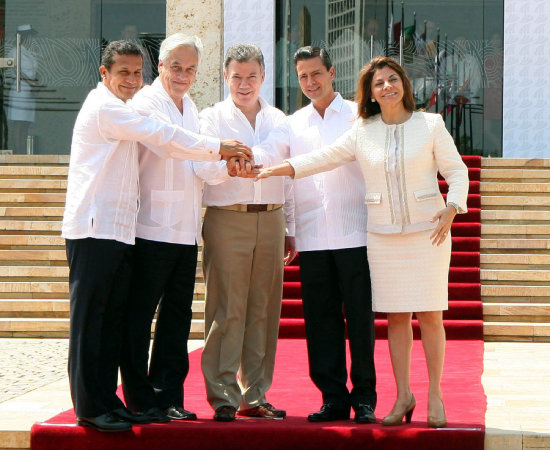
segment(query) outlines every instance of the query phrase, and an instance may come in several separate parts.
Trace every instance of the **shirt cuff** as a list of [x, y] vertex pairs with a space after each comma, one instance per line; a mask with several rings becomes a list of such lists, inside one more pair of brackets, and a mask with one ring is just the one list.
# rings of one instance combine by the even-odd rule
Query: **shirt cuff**
[[293, 222], [289, 223], [287, 223], [286, 228], [285, 235], [294, 237], [295, 235], [295, 223]]
[[221, 140], [218, 138], [209, 136], [205, 136], [205, 148], [210, 151], [213, 152], [217, 152], [219, 156], [219, 159], [221, 159], [221, 155], [219, 153], [221, 146]]

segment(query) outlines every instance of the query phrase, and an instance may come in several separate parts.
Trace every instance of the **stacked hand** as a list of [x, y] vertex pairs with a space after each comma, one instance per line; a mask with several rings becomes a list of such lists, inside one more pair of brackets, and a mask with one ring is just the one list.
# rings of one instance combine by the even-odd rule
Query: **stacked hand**
[[262, 165], [255, 165], [253, 157], [251, 159], [247, 159], [240, 157], [231, 157], [227, 162], [227, 166], [228, 174], [233, 177], [236, 176], [244, 178], [254, 178], [257, 174]]
[[229, 161], [232, 158], [240, 158], [245, 161], [253, 160], [253, 154], [251, 150], [248, 146], [244, 144], [239, 141], [232, 139], [222, 140], [221, 143], [219, 152], [223, 160]]

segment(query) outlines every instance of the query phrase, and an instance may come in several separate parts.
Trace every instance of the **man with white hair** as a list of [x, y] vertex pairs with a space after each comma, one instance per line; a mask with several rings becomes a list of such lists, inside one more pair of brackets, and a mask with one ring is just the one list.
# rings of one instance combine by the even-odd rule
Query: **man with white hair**
[[[147, 149], [148, 144], [139, 144], [140, 207], [136, 228], [135, 262], [129, 312], [121, 368], [123, 390], [128, 407], [133, 411], [144, 412], [157, 408], [157, 423], [170, 419], [195, 420], [197, 415], [183, 409], [183, 384], [189, 369], [187, 342], [190, 331], [197, 258], [197, 245], [200, 241], [201, 219], [202, 181], [194, 172], [190, 162], [160, 157]], [[158, 64], [159, 76], [150, 86], [145, 87], [134, 97], [132, 105], [140, 113], [171, 124], [176, 124], [192, 132], [199, 132], [198, 110], [187, 93], [195, 80], [202, 47], [199, 37], [176, 33], [165, 39], [161, 44]], [[158, 305], [158, 312], [150, 365], [148, 363], [151, 324]]]

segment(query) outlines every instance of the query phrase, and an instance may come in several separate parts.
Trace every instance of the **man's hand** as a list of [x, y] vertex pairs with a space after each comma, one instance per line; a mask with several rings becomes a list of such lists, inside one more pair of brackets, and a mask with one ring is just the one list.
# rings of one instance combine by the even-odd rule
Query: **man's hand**
[[227, 162], [227, 166], [228, 174], [233, 177], [237, 176], [245, 178], [254, 178], [258, 172], [262, 165], [254, 165], [254, 160], [247, 161], [243, 158], [237, 157], [232, 157]]
[[288, 265], [293, 261], [296, 256], [297, 253], [295, 249], [295, 237], [293, 236], [285, 236], [285, 243], [284, 256], [285, 254], [284, 261], [284, 265]]
[[230, 139], [226, 140], [222, 140], [221, 143], [219, 152], [222, 158], [226, 161], [233, 157], [238, 157], [242, 158], [247, 161], [253, 159], [253, 155], [252, 151], [249, 147], [242, 143], [236, 140]]

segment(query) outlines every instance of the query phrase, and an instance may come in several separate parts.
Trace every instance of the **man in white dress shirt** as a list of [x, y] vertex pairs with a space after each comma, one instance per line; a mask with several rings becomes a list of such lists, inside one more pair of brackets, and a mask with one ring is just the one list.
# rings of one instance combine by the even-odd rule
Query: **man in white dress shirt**
[[[159, 407], [169, 418], [179, 420], [196, 420], [196, 415], [184, 409], [183, 384], [189, 369], [187, 346], [192, 317], [192, 305], [197, 262], [197, 250], [202, 222], [201, 204], [202, 198], [202, 180], [194, 173], [191, 162], [163, 158], [148, 149], [148, 144], [139, 144], [140, 207], [136, 229], [135, 262], [130, 299], [132, 307], [128, 313], [121, 365], [122, 385], [127, 406], [134, 411], [146, 411]], [[149, 86], [144, 87], [132, 100], [132, 106], [141, 114], [150, 116], [164, 122], [175, 124], [195, 133], [199, 133], [199, 121], [197, 108], [187, 93], [195, 80], [202, 46], [199, 38], [176, 32], [161, 43], [159, 54], [159, 77]], [[158, 305], [158, 311], [150, 364], [149, 351], [151, 324]]]
[[141, 49], [128, 41], [114, 41], [104, 49], [100, 71], [102, 81], [88, 95], [78, 115], [73, 132], [62, 236], [66, 238], [67, 259], [69, 264], [70, 312], [69, 377], [72, 398], [79, 425], [92, 427], [100, 431], [123, 431], [131, 429], [131, 423], [145, 423], [153, 421], [153, 416], [131, 414], [116, 395], [118, 367], [120, 358], [120, 345], [132, 265], [132, 254], [138, 205], [138, 172], [137, 141], [147, 143], [164, 157], [214, 161], [248, 152], [247, 147], [235, 141], [222, 142], [217, 138], [208, 138], [139, 114], [126, 103], [141, 88], [143, 59]]
[[[303, 304], [311, 379], [322, 393], [323, 405], [320, 411], [309, 415], [308, 420], [315, 422], [348, 419], [350, 415], [350, 405], [355, 411], [355, 421], [361, 423], [375, 423], [374, 411], [377, 399], [374, 360], [374, 315], [372, 311], [370, 277], [366, 251], [367, 229], [367, 209], [364, 202], [365, 187], [358, 164], [354, 162], [332, 171], [294, 181], [294, 195], [296, 230], [296, 248], [300, 258]], [[313, 151], [330, 144], [351, 128], [352, 122], [357, 116], [357, 104], [343, 99], [333, 88], [335, 69], [327, 52], [322, 48], [309, 46], [298, 49], [294, 56], [294, 64], [302, 91], [311, 100], [310, 104], [288, 117], [285, 125], [274, 130], [261, 146], [253, 148], [256, 163], [270, 166], [281, 159]], [[351, 355], [351, 393], [347, 389], [346, 348], [346, 323]], [[279, 160], [273, 157], [278, 152]]]
[[[285, 202], [284, 179], [276, 179], [274, 183], [255, 183], [249, 179], [228, 177], [226, 165], [215, 163], [194, 163], [197, 174], [206, 180], [218, 180], [223, 177], [228, 180], [218, 185], [206, 185], [202, 202], [207, 206], [203, 230], [204, 246], [203, 265], [206, 281], [205, 331], [206, 339], [202, 359], [202, 365], [208, 400], [215, 411], [214, 419], [220, 421], [233, 421], [236, 414], [255, 417], [282, 418], [287, 414], [267, 403], [265, 395], [272, 382], [281, 306], [284, 250], [285, 246], [285, 216], [281, 205]], [[271, 106], [259, 96], [265, 73], [263, 55], [255, 44], [236, 44], [227, 51], [224, 64], [224, 77], [230, 92], [228, 98], [201, 112], [200, 116], [202, 133], [223, 138], [236, 138], [250, 146], [261, 143], [272, 129], [284, 121], [285, 116], [281, 111]], [[289, 235], [293, 235], [293, 219], [288, 211]]]

